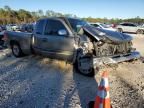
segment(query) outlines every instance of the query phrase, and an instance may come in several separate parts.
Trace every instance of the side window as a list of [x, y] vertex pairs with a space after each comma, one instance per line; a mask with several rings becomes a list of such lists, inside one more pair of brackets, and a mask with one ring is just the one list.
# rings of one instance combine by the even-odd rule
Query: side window
[[129, 26], [136, 27], [136, 25], [134, 24], [129, 24]]
[[127, 24], [127, 26], [132, 26], [132, 24]]
[[43, 29], [45, 22], [45, 20], [41, 20], [37, 22], [36, 27], [36, 34], [42, 34], [43, 33]]
[[92, 24], [96, 27], [98, 27], [100, 26], [96, 24]]
[[120, 25], [124, 26], [128, 26], [127, 25], [126, 23], [124, 23]]
[[61, 22], [57, 20], [48, 20], [48, 22], [47, 22], [44, 34], [47, 35], [58, 35], [58, 31], [60, 30], [64, 30], [62, 29], [66, 30], [66, 29], [62, 22]]

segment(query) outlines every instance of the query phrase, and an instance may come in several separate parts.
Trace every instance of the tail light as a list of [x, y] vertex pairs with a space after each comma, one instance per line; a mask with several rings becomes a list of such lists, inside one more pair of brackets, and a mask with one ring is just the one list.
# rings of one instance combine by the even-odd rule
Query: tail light
[[113, 28], [116, 28], [118, 26], [115, 24], [113, 24]]

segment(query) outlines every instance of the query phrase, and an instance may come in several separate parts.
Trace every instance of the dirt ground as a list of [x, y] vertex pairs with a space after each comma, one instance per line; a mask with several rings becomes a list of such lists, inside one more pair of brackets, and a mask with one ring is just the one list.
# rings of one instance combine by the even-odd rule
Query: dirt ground
[[[94, 100], [97, 92], [97, 88], [100, 83], [101, 73], [105, 70], [109, 72], [109, 77], [110, 93], [111, 103], [113, 108], [144, 108], [144, 63], [140, 60], [129, 62], [120, 63], [116, 66], [106, 67], [100, 69], [100, 72], [96, 73], [95, 77], [91, 78], [90, 77], [86, 77], [75, 72], [75, 69], [70, 65], [60, 61], [52, 60], [38, 56], [33, 55], [22, 58], [16, 58], [11, 55], [10, 50], [0, 50], [0, 108], [86, 108], [89, 102], [90, 101]], [[141, 54], [141, 56], [144, 56], [144, 35], [130, 34], [134, 37], [133, 44]]]
[[140, 35], [130, 34], [132, 35], [134, 39], [133, 40], [133, 46], [140, 52], [143, 57], [144, 57], [144, 35]]

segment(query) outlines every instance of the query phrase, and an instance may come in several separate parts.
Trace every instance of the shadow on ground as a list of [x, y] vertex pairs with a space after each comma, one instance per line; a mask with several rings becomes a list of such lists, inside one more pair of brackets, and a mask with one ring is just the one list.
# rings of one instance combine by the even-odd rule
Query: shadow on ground
[[9, 57], [0, 61], [2, 65], [1, 64], [0, 71], [0, 80], [1, 78], [0, 87], [0, 107], [7, 108], [11, 107], [12, 108], [36, 108], [34, 107], [41, 108], [74, 108], [78, 106], [84, 108], [88, 105], [89, 101], [94, 100], [96, 95], [98, 85], [94, 77], [93, 78], [87, 77], [77, 73], [75, 69], [69, 68], [62, 70], [67, 67], [70, 65], [66, 65], [61, 62], [60, 63], [54, 60], [49, 59], [45, 60], [45, 58], [39, 56], [35, 56], [31, 55], [33, 56], [29, 56], [22, 58], [17, 59], [13, 57]]

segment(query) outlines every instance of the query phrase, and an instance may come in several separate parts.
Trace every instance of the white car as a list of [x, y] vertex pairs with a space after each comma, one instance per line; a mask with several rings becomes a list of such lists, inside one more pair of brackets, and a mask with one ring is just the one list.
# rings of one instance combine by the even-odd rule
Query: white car
[[113, 31], [117, 31], [117, 30], [113, 28], [106, 25], [107, 24], [99, 23], [91, 23], [89, 24], [95, 27], [100, 28], [107, 30]]
[[131, 32], [139, 34], [143, 34], [144, 32], [144, 28], [141, 26], [137, 26], [136, 24], [128, 22], [124, 22], [126, 23], [121, 23], [118, 25], [116, 26], [118, 27], [116, 27], [119, 32]]
[[144, 27], [144, 24], [140, 25], [143, 27]]

